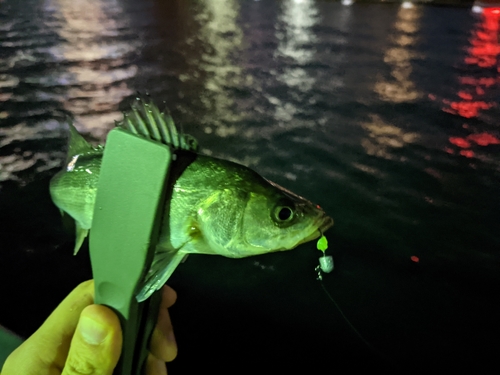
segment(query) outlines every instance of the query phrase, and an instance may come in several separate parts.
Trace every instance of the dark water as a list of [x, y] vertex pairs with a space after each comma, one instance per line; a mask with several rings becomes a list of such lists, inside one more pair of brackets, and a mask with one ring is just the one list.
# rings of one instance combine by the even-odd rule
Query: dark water
[[316, 280], [314, 271], [319, 253], [311, 243], [294, 251], [240, 260], [195, 255], [179, 268], [169, 283], [179, 292], [178, 302], [172, 311], [180, 355], [169, 367], [170, 374], [190, 374], [201, 364], [227, 374], [251, 367], [261, 373], [298, 372], [303, 364], [311, 374], [326, 367], [337, 373], [395, 367], [401, 373], [437, 370], [489, 373], [498, 372], [500, 265], [500, 109], [500, 17], [496, 14], [474, 15], [466, 8], [440, 8], [422, 5], [406, 10], [397, 5], [359, 4], [347, 8], [336, 2], [292, 1], [210, 1], [206, 2], [105, 0], [6, 0], [0, 3], [0, 182], [0, 323], [25, 336], [30, 335], [64, 296], [81, 281], [91, 277], [87, 250], [72, 258], [72, 244], [48, 195], [48, 181], [63, 162], [64, 115], [72, 115], [78, 128], [99, 144], [138, 91], [148, 91], [156, 101], [166, 100], [176, 122], [199, 139], [203, 152], [244, 163], [271, 179], [316, 202], [335, 218], [336, 225], [328, 234], [337, 269], [323, 279], [326, 288], [375, 351], [371, 350], [352, 332]]

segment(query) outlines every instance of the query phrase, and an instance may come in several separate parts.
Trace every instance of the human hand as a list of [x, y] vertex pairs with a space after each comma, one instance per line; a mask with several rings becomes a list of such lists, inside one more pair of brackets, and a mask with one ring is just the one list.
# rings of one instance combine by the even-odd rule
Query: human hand
[[[122, 332], [119, 319], [115, 313], [108, 307], [94, 304], [94, 280], [88, 280], [77, 286], [59, 305], [36, 332], [7, 357], [0, 375], [111, 375], [118, 362], [122, 347]], [[176, 292], [171, 288], [165, 285], [162, 290], [162, 300], [156, 326], [153, 332], [150, 343], [150, 351], [146, 364], [146, 375], [166, 375], [166, 370], [165, 362], [173, 361], [177, 354], [177, 348], [169, 315], [168, 308], [174, 304], [176, 299]]]

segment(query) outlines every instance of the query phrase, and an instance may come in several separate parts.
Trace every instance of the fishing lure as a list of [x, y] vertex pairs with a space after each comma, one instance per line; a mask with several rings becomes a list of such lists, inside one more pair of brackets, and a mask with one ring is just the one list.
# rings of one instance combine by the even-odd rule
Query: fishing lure
[[323, 252], [323, 256], [319, 258], [319, 266], [316, 267], [316, 271], [318, 271], [318, 279], [322, 279], [321, 271], [326, 273], [330, 273], [334, 268], [334, 264], [333, 257], [331, 256], [326, 256], [326, 251], [328, 248], [328, 242], [325, 236], [323, 234], [319, 239], [317, 243], [317, 249]]
[[317, 243], [317, 249], [321, 251], [323, 251], [324, 254], [328, 247], [328, 242], [325, 236], [323, 234], [319, 239]]

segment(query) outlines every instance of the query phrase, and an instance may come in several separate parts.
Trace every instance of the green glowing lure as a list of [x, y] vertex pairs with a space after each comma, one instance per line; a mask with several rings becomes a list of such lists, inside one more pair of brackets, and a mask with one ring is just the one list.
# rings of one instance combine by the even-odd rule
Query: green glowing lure
[[326, 256], [326, 251], [328, 247], [328, 242], [325, 236], [323, 234], [319, 239], [317, 243], [317, 249], [323, 252], [323, 256], [319, 258], [319, 266], [317, 266], [315, 270], [318, 272], [318, 280], [322, 280], [322, 272], [329, 273], [334, 269], [334, 262], [332, 256]]
[[317, 249], [324, 252], [327, 250], [328, 246], [328, 242], [325, 236], [323, 234], [318, 241], [317, 244]]

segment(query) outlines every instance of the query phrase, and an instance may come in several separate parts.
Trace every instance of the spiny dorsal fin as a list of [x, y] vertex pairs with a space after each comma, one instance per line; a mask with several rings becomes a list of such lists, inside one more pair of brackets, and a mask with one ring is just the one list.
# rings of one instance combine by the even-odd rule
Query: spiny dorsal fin
[[69, 139], [67, 143], [66, 165], [70, 162], [75, 155], [85, 154], [96, 150], [80, 135], [78, 131], [73, 124], [72, 120], [68, 117], [69, 135], [68, 134]]
[[161, 112], [155, 104], [151, 102], [146, 102], [146, 100], [138, 96], [135, 101], [131, 106], [131, 110], [123, 113], [124, 117], [122, 121], [116, 122], [116, 126], [123, 128], [133, 133], [171, 146], [175, 149], [180, 149], [197, 152], [198, 148], [198, 144], [195, 138], [178, 130], [170, 114]]

